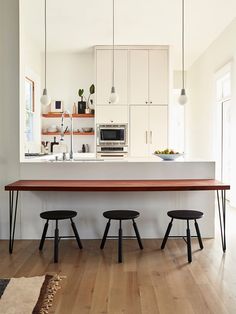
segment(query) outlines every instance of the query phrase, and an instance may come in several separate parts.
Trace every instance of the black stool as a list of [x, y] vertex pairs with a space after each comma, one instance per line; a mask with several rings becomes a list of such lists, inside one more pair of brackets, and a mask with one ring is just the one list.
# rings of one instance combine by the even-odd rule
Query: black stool
[[82, 249], [82, 245], [77, 229], [73, 220], [74, 217], [77, 216], [77, 212], [69, 210], [54, 210], [56, 211], [51, 211], [41, 212], [40, 217], [47, 220], [44, 227], [42, 236], [39, 247], [39, 251], [43, 249], [44, 243], [46, 238], [54, 238], [52, 237], [46, 237], [47, 232], [48, 228], [48, 224], [49, 220], [55, 220], [56, 222], [55, 232], [54, 241], [54, 263], [58, 263], [58, 245], [61, 238], [71, 238], [70, 236], [59, 237], [58, 220], [61, 220], [70, 219], [72, 228], [75, 236], [71, 237], [76, 238], [79, 248]]
[[104, 248], [107, 237], [108, 233], [110, 226], [110, 221], [113, 220], [119, 220], [118, 244], [118, 262], [121, 263], [122, 261], [122, 220], [131, 220], [133, 221], [133, 225], [136, 236], [140, 249], [143, 249], [143, 247], [138, 229], [136, 223], [134, 219], [138, 218], [140, 216], [139, 212], [131, 210], [110, 210], [112, 211], [107, 211], [103, 213], [103, 216], [109, 220], [106, 226], [103, 237], [100, 247], [102, 249]]
[[187, 231], [186, 229], [187, 240], [184, 239], [187, 244], [187, 246], [188, 262], [191, 263], [192, 262], [191, 241], [191, 236], [189, 226], [189, 220], [194, 220], [195, 222], [195, 227], [197, 235], [200, 248], [201, 249], [203, 249], [203, 245], [199, 228], [197, 221], [197, 219], [198, 219], [202, 218], [203, 214], [202, 212], [193, 210], [173, 210], [175, 211], [170, 211], [166, 214], [170, 217], [171, 217], [171, 221], [169, 224], [164, 237], [161, 247], [161, 249], [164, 249], [169, 236], [170, 231], [171, 231], [173, 219], [186, 220], [187, 220]]

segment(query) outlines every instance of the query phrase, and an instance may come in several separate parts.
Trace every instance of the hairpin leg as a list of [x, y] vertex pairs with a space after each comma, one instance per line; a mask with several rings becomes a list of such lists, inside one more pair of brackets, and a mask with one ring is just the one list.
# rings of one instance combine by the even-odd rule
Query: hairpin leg
[[14, 240], [15, 232], [16, 219], [17, 213], [18, 203], [18, 199], [19, 191], [16, 192], [16, 196], [14, 199], [14, 191], [9, 191], [9, 225], [10, 229], [9, 242], [9, 253], [11, 254], [13, 251]]
[[221, 203], [220, 201], [219, 190], [217, 190], [217, 198], [219, 217], [221, 234], [222, 248], [224, 253], [226, 250], [226, 192], [225, 190], [221, 190]]

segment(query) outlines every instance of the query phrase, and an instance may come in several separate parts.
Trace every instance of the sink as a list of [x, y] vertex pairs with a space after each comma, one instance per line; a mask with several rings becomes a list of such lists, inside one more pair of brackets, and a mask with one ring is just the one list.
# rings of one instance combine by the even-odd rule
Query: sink
[[59, 159], [50, 159], [46, 161], [56, 163], [59, 162], [78, 162], [76, 161], [81, 162], [100, 162], [104, 161], [104, 159], [88, 158], [75, 158], [72, 160], [68, 160], [70, 159], [65, 160]]
[[85, 162], [90, 161], [97, 161], [95, 162], [100, 161], [104, 161], [104, 159], [89, 158], [85, 159], [87, 158], [74, 158], [73, 161], [87, 161]]

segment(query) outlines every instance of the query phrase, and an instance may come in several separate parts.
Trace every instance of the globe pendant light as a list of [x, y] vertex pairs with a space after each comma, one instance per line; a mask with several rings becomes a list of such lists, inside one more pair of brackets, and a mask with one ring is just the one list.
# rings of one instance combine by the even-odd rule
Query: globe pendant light
[[115, 36], [115, 17], [114, 0], [113, 1], [113, 35], [112, 52], [112, 83], [111, 92], [109, 100], [109, 104], [110, 103], [114, 104], [118, 102], [119, 98], [118, 93], [117, 95], [116, 90], [114, 84], [115, 78], [115, 74], [114, 67], [115, 69], [114, 62], [114, 56], [115, 48], [114, 50]]
[[47, 11], [46, 0], [45, 1], [44, 24], [44, 32], [45, 30], [44, 39], [44, 59], [45, 65], [44, 63], [45, 69], [44, 67], [45, 82], [45, 86], [43, 90], [43, 94], [40, 99], [41, 104], [45, 106], [49, 105], [51, 102], [51, 98], [48, 96], [46, 84], [47, 82], [46, 78], [47, 80]]
[[187, 103], [187, 98], [185, 88], [185, 77], [184, 60], [185, 56], [184, 52], [185, 45], [184, 41], [185, 37], [184, 34], [185, 36], [184, 27], [185, 29], [184, 13], [185, 9], [184, 8], [184, 0], [182, 0], [182, 86], [181, 93], [178, 100], [179, 102], [179, 104], [184, 105]]

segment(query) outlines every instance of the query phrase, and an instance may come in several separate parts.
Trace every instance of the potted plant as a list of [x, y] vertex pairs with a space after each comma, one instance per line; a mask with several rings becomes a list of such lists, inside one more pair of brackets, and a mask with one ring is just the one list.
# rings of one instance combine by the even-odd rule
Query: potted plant
[[84, 89], [79, 89], [78, 94], [80, 98], [80, 101], [78, 101], [78, 112], [79, 114], [83, 114], [85, 113], [86, 105], [86, 101], [84, 101]]
[[91, 109], [93, 108], [90, 108], [90, 103], [91, 105], [93, 104], [93, 100], [91, 98], [91, 94], [92, 96], [95, 92], [95, 86], [96, 85], [92, 84], [89, 89], [89, 94], [86, 106], [85, 113], [89, 113], [87, 114], [91, 113]]
[[87, 101], [84, 101], [84, 99], [86, 99], [84, 95], [84, 89], [79, 89], [78, 94], [80, 98], [80, 101], [78, 103], [78, 112], [79, 114], [84, 113], [89, 114], [91, 112], [90, 105], [91, 104], [93, 104], [93, 99], [92, 101], [91, 97], [95, 92], [95, 86], [96, 85], [92, 84], [89, 89], [89, 95]]

